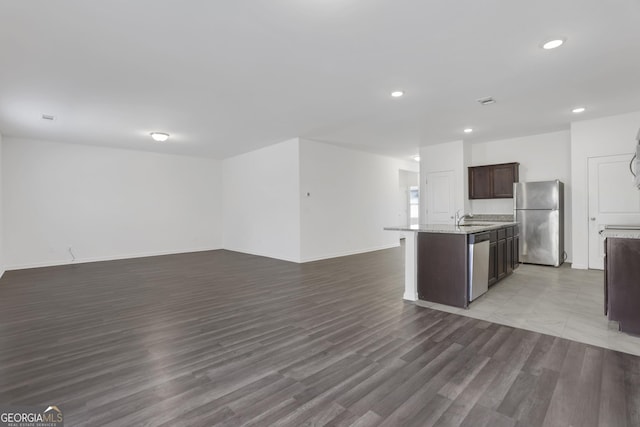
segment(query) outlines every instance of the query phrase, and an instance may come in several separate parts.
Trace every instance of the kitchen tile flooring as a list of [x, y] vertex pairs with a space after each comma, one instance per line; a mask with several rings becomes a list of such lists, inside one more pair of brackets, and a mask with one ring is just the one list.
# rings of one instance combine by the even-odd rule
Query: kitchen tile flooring
[[640, 337], [619, 332], [617, 322], [610, 322], [604, 314], [603, 272], [594, 270], [581, 270], [573, 269], [568, 265], [564, 265], [559, 268], [522, 264], [514, 274], [495, 285], [484, 295], [469, 305], [469, 309], [463, 309], [427, 302], [419, 301], [418, 305], [510, 326], [547, 334], [636, 355], [640, 355]]

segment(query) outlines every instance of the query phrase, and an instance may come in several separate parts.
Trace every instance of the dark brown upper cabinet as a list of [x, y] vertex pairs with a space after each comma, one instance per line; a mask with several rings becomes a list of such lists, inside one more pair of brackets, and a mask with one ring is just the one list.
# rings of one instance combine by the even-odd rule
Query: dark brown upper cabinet
[[513, 198], [513, 183], [518, 182], [519, 176], [519, 163], [506, 163], [504, 164], [487, 165], [472, 167], [468, 167], [469, 175], [469, 199]]

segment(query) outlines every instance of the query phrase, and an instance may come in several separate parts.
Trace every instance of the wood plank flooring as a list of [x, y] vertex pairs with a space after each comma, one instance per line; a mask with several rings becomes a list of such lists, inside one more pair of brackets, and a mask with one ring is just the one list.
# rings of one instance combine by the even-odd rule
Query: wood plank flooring
[[225, 250], [7, 272], [0, 282], [0, 404], [61, 406], [67, 426], [302, 426], [622, 426], [640, 426], [640, 358], [568, 340], [403, 303], [403, 252], [400, 248], [299, 265]]

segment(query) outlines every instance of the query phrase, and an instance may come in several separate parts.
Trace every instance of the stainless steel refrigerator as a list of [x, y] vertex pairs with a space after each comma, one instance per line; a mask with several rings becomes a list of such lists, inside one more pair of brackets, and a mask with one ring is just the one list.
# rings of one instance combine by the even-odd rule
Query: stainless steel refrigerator
[[519, 253], [519, 262], [524, 263], [547, 265], [559, 267], [564, 261], [564, 184], [558, 180], [552, 181], [514, 183], [514, 217], [520, 228]]

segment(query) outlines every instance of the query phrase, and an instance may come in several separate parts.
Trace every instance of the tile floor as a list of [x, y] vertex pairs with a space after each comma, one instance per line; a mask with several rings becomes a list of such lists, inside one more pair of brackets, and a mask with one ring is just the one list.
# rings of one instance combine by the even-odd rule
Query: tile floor
[[514, 274], [490, 288], [486, 294], [470, 304], [469, 309], [463, 309], [427, 302], [419, 301], [418, 305], [533, 331], [544, 333], [640, 356], [640, 337], [629, 335], [618, 331], [618, 322], [609, 322], [604, 314], [603, 271], [572, 269], [568, 264], [558, 268], [522, 264]]

